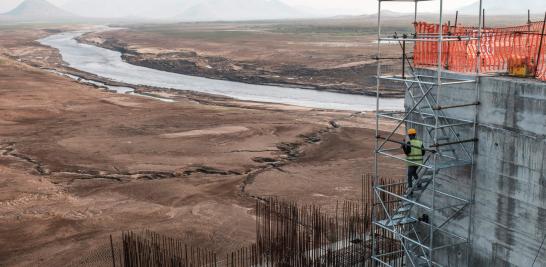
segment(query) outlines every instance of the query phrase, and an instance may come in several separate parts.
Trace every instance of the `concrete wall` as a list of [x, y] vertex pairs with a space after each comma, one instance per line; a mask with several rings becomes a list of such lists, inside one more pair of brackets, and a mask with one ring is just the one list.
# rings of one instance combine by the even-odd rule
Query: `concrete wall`
[[[448, 170], [438, 184], [443, 190], [462, 196], [471, 195], [471, 189], [475, 188], [475, 203], [472, 209], [468, 209], [445, 228], [455, 233], [466, 236], [469, 214], [473, 214], [471, 247], [472, 253], [471, 266], [531, 266], [538, 252], [538, 257], [534, 266], [546, 266], [546, 246], [539, 253], [539, 248], [543, 239], [546, 235], [546, 142], [546, 83], [525, 79], [515, 79], [507, 77], [486, 77], [481, 79], [480, 92], [479, 120], [477, 151], [474, 173], [475, 181], [474, 186], [469, 182], [471, 168], [459, 168]], [[440, 101], [442, 105], [474, 102], [474, 87], [468, 85], [443, 87], [440, 93]], [[466, 265], [467, 252], [456, 248], [441, 253], [445, 263], [454, 266]], [[456, 118], [473, 119], [475, 110], [468, 108], [445, 110], [449, 115]], [[460, 128], [462, 139], [472, 136], [471, 129]], [[456, 74], [447, 73], [446, 76], [461, 76]], [[426, 141], [430, 143], [430, 138], [423, 136]]]

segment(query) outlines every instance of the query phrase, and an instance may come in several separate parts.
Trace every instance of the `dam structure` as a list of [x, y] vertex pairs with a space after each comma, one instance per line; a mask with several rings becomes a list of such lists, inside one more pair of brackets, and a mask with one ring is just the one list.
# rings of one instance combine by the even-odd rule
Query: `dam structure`
[[[492, 29], [483, 27], [482, 4], [476, 12], [476, 26], [464, 27], [457, 23], [457, 15], [454, 24], [444, 20], [443, 7], [444, 1], [437, 1], [440, 9], [439, 20], [436, 24], [418, 23], [419, 1], [393, 1], [379, 0], [379, 15], [377, 93], [379, 97], [384, 82], [398, 82], [406, 89], [405, 111], [384, 111], [377, 103], [377, 132], [374, 186], [374, 209], [372, 213], [372, 258], [379, 266], [389, 266], [389, 259], [403, 253], [407, 266], [546, 266], [546, 135], [546, 69], [544, 48], [545, 21], [531, 22], [521, 27]], [[418, 178], [402, 195], [391, 189], [401, 184], [382, 183], [382, 161], [396, 159], [405, 164], [410, 163], [401, 148], [408, 140], [403, 137], [410, 128], [418, 130], [417, 138], [423, 141], [425, 153], [423, 163], [418, 163]], [[414, 34], [382, 34], [381, 8], [392, 2], [410, 2], [415, 4]], [[399, 45], [402, 51], [401, 68], [395, 69], [383, 63], [393, 58], [380, 58], [383, 45]], [[384, 241], [398, 242], [391, 251], [380, 250], [377, 245]], [[502, 48], [495, 39], [501, 36], [512, 49]], [[397, 122], [386, 132], [383, 121]], [[519, 61], [525, 62], [521, 70], [517, 66]], [[384, 231], [390, 232], [390, 236], [382, 235]]]

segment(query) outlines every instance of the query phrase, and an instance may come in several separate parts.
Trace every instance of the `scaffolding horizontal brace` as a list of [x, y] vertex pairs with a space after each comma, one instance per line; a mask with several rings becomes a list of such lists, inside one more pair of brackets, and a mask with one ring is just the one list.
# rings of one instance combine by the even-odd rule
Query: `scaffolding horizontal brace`
[[440, 79], [440, 83], [437, 82], [438, 78], [437, 76], [432, 77], [432, 76], [415, 75], [414, 77], [424, 78], [419, 80], [426, 80], [424, 81], [430, 80], [436, 84], [434, 85], [448, 85], [446, 86], [452, 85], [465, 84], [476, 83], [476, 80], [472, 79], [457, 79], [442, 77]]
[[474, 121], [467, 120], [463, 119], [450, 117], [441, 115], [434, 114], [423, 112], [419, 112], [419, 114], [421, 114], [425, 116], [432, 117], [437, 117], [442, 119], [446, 119], [448, 120], [464, 122], [469, 123], [474, 123]]
[[434, 210], [430, 207], [415, 201], [394, 193], [385, 189], [384, 189], [380, 186], [376, 186], [375, 189], [376, 190], [390, 195], [407, 202], [420, 207], [429, 211], [433, 211]]
[[431, 109], [435, 110], [443, 110], [448, 109], [459, 108], [471, 106], [476, 106], [481, 104], [481, 102], [477, 101], [478, 102], [474, 102], [465, 104], [447, 105], [446, 106], [436, 105]]
[[[443, 77], [439, 77], [443, 80], [454, 81], [469, 81], [476, 82], [476, 80], [467, 79], [463, 79], [451, 77], [447, 77], [441, 76]], [[417, 77], [421, 77], [433, 79], [437, 79], [438, 77], [437, 75], [433, 75], [419, 74], [414, 75]], [[471, 75], [473, 74], [469, 74], [467, 75]]]
[[[400, 82], [415, 84], [421, 84], [437, 86], [440, 85], [447, 86], [452, 85], [472, 83], [476, 83], [476, 81], [474, 80], [466, 80], [460, 79], [462, 80], [447, 79], [441, 78], [441, 80], [439, 84], [437, 80], [438, 79], [435, 79], [431, 81], [424, 81], [420, 79], [417, 78], [419, 77], [423, 77], [419, 75], [415, 76], [407, 76], [405, 77], [393, 75], [382, 75], [384, 76], [379, 76], [379, 79]], [[449, 81], [442, 81], [442, 79], [447, 80]]]
[[429, 128], [433, 128], [436, 126], [429, 124], [423, 123], [415, 121], [409, 120], [408, 119], [404, 120], [401, 118], [396, 117], [382, 114], [378, 114], [379, 117], [381, 117], [398, 121], [405, 121], [411, 123]]
[[[401, 145], [408, 146], [408, 144], [401, 141], [394, 140], [388, 139], [379, 135], [376, 137], [379, 139], [385, 140], [389, 142], [396, 143]], [[438, 151], [436, 150], [431, 149], [425, 148], [422, 150], [430, 152], [435, 153]], [[409, 145], [409, 146], [414, 148], [421, 149], [421, 147], [420, 147]]]
[[400, 233], [393, 228], [382, 225], [382, 224], [375, 221], [373, 223], [377, 226], [388, 231], [392, 233], [400, 239], [406, 240], [429, 251], [431, 250], [430, 247], [427, 246], [407, 236]]
[[452, 127], [458, 127], [468, 125], [472, 125], [475, 123], [474, 122], [469, 122], [471, 121], [467, 122], [457, 123], [455, 124], [441, 125], [437, 127], [433, 127], [433, 128], [438, 129], [440, 129]]
[[469, 204], [472, 203], [468, 200], [464, 199], [460, 197], [455, 196], [451, 194], [446, 193], [440, 190], [436, 190], [436, 193], [443, 195], [450, 198], [455, 199], [462, 202], [463, 203], [447, 206], [441, 208], [435, 209], [438, 210], [442, 210], [444, 209], [456, 207]]
[[[460, 121], [460, 123], [450, 124], [441, 124], [437, 126], [435, 125], [429, 124], [422, 122], [415, 121], [396, 117], [393, 115], [404, 115], [407, 113], [404, 111], [400, 112], [387, 112], [379, 113], [378, 116], [381, 117], [399, 121], [404, 121], [417, 124], [417, 125], [424, 126], [428, 128], [438, 129], [457, 126], [463, 126], [469, 124], [475, 124], [473, 123], [475, 122], [466, 120], [439, 115], [438, 118], [450, 120], [455, 121]], [[422, 114], [430, 118], [432, 118], [436, 116], [433, 114], [428, 113], [424, 112], [411, 112], [417, 115]]]
[[[465, 243], [469, 242], [469, 239], [467, 238], [462, 237], [456, 234], [451, 233], [445, 230], [428, 223], [421, 221], [417, 221], [416, 224], [420, 224], [424, 227], [432, 228], [434, 232], [438, 232], [452, 239], [453, 240], [460, 240], [458, 241], [459, 242], [455, 241], [448, 242], [449, 244], [443, 246], [444, 248], [447, 247], [451, 247], [459, 245], [463, 243]], [[388, 230], [392, 232], [395, 231], [389, 229], [385, 227], [383, 227], [379, 224], [380, 227]], [[430, 237], [425, 237], [422, 241], [427, 239]]]
[[396, 41], [417, 42], [441, 42], [454, 42], [463, 41], [478, 40], [478, 38], [469, 36], [456, 36], [458, 37], [449, 36], [451, 37], [445, 36], [442, 38], [438, 35], [439, 36], [421, 37], [406, 38], [400, 37], [382, 37], [377, 40], [380, 42], [391, 42]]
[[[429, 251], [433, 250], [432, 249], [421, 242], [415, 240], [398, 232], [398, 231], [393, 228], [389, 227], [387, 227], [375, 221], [374, 220], [373, 224], [392, 233], [400, 239], [403, 239], [415, 244]], [[447, 245], [441, 246], [444, 248], [456, 246], [468, 242], [468, 239], [460, 237], [460, 236], [453, 234], [450, 233], [444, 230], [438, 228], [434, 231], [438, 231], [448, 236], [455, 239], [461, 240], [464, 242], [455, 242]], [[432, 225], [419, 221], [415, 223], [421, 223], [427, 226], [428, 227], [437, 228]]]
[[409, 199], [405, 197], [392, 192], [385, 188], [394, 187], [400, 184], [389, 184], [387, 185], [380, 185], [376, 186], [378, 190], [384, 192], [397, 198], [403, 201], [405, 201], [411, 204], [417, 205], [421, 207], [430, 211], [434, 210], [437, 211], [445, 210], [445, 209], [469, 205], [471, 202], [462, 198], [447, 193], [440, 190], [435, 190], [427, 188], [425, 190], [433, 192], [444, 196], [447, 198], [455, 200], [461, 202], [461, 203], [449, 205], [448, 206], [436, 207], [436, 208], [428, 206], [422, 203], [415, 201]]
[[[384, 253], [377, 255], [377, 257], [381, 257], [394, 255], [400, 253], [405, 253], [405, 251], [403, 250], [400, 250], [392, 252]], [[391, 239], [389, 238], [384, 238], [387, 239]]]
[[451, 194], [449, 194], [440, 190], [434, 190], [426, 188], [425, 190], [427, 191], [431, 191], [434, 193], [445, 196], [447, 198], [453, 199], [462, 202], [460, 203], [451, 205], [438, 208], [434, 208], [434, 210], [439, 211], [440, 211], [452, 208], [468, 206], [466, 205], [470, 204], [470, 201], [464, 199]]
[[476, 138], [472, 138], [474, 139], [470, 139], [464, 140], [451, 142], [445, 143], [440, 143], [431, 145], [431, 147], [437, 147], [448, 146], [453, 145], [466, 143], [477, 142], [480, 140]]
[[397, 151], [401, 149], [398, 147], [396, 148], [381, 149], [380, 151], [386, 152], [393, 151]]
[[[431, 227], [434, 228], [434, 231], [438, 231], [451, 237], [452, 238], [457, 239], [463, 241], [463, 243], [468, 242], [468, 239], [452, 233], [448, 232], [445, 230], [425, 222], [421, 221], [419, 222], [423, 224], [427, 227]], [[460, 243], [450, 244], [449, 246], [459, 245], [462, 242], [458, 242]]]
[[[412, 83], [416, 83], [430, 85], [436, 85], [436, 83], [435, 82], [431, 82], [421, 81], [417, 79], [409, 79], [408, 77], [404, 78], [395, 76], [379, 76], [379, 79], [384, 80], [394, 81]], [[377, 76], [376, 77], [377, 79]]]
[[380, 150], [375, 152], [378, 153], [384, 156], [396, 159], [403, 161], [407, 163], [412, 163], [418, 166], [429, 169], [433, 169], [434, 168], [430, 166], [417, 163], [408, 161], [407, 159], [386, 153], [385, 152], [384, 150]]
[[442, 82], [438, 85], [454, 85], [461, 84], [472, 83], [476, 83], [476, 81], [474, 80], [463, 80], [459, 81], [447, 82]]
[[424, 168], [431, 170], [436, 170], [452, 168], [457, 167], [470, 165], [471, 161], [457, 160], [450, 156], [443, 155], [442, 153], [435, 154], [444, 159], [449, 160], [449, 162], [444, 161], [440, 163], [436, 163], [434, 166], [430, 166], [417, 163], [408, 161], [405, 154], [401, 154], [397, 155], [386, 153], [392, 151], [391, 149], [383, 150], [385, 149], [380, 149], [375, 152], [381, 155], [402, 161], [407, 163], [411, 163]]
[[411, 59], [415, 59], [412, 57], [404, 57], [406, 58], [400, 57], [378, 57], [376, 56], [372, 58], [375, 60], [394, 60]]

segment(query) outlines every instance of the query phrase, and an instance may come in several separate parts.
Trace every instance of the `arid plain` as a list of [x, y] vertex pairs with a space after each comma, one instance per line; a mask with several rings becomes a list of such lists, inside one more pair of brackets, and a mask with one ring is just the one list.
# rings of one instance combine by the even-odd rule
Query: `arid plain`
[[[372, 172], [375, 121], [373, 113], [359, 113], [303, 108], [285, 105], [249, 102], [208, 95], [151, 88], [136, 88], [142, 91], [176, 101], [171, 103], [145, 97], [117, 94], [52, 73], [47, 68], [72, 73], [78, 72], [65, 66], [56, 50], [38, 44], [35, 40], [74, 27], [55, 26], [4, 27], [0, 33], [0, 185], [0, 265], [16, 266], [56, 266], [85, 263], [100, 264], [110, 234], [117, 235], [122, 231], [148, 229], [184, 239], [189, 243], [212, 249], [221, 253], [253, 242], [255, 230], [253, 209], [256, 198], [273, 196], [302, 203], [314, 203], [332, 211], [338, 201], [359, 199], [363, 174]], [[386, 175], [400, 175], [404, 167], [393, 164]]]

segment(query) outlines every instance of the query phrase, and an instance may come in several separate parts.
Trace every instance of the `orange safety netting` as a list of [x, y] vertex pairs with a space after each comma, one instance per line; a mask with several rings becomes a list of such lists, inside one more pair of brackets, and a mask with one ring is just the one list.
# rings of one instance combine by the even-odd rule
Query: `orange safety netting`
[[[483, 28], [481, 41], [475, 40], [479, 35], [478, 29], [473, 27], [452, 26], [442, 25], [442, 33], [446, 39], [461, 38], [454, 41], [443, 41], [441, 61], [443, 68], [459, 72], [475, 72], [479, 44], [481, 45], [480, 52], [481, 61], [480, 72], [504, 72], [523, 69], [523, 76], [534, 76], [539, 79], [546, 81], [546, 37], [542, 39], [543, 44], [540, 50], [540, 44], [544, 22], [535, 22], [521, 26], [498, 28]], [[438, 38], [440, 30], [440, 25], [423, 22], [417, 22], [415, 26], [417, 39], [431, 39], [426, 41], [422, 40], [416, 42], [414, 49], [414, 62], [417, 67], [438, 66], [438, 42], [432, 41]]]

